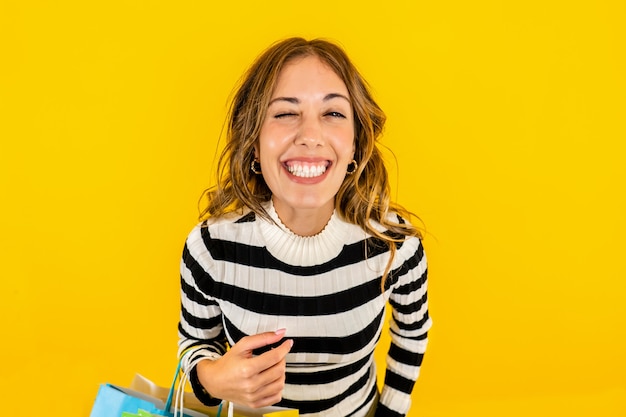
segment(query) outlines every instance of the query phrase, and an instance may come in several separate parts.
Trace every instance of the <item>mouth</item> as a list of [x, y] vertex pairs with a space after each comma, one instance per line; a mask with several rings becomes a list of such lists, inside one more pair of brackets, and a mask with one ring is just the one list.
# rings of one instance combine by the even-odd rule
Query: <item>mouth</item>
[[303, 178], [313, 178], [321, 176], [325, 173], [327, 169], [330, 165], [330, 161], [304, 162], [306, 161], [286, 161], [283, 165], [288, 172], [292, 175], [296, 177]]

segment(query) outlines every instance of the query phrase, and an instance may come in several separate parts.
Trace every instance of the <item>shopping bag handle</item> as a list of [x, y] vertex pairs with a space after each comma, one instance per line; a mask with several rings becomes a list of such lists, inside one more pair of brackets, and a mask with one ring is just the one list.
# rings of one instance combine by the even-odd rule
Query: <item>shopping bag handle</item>
[[175, 390], [176, 382], [178, 378], [180, 371], [182, 359], [183, 354], [181, 357], [178, 362], [177, 366], [172, 383], [170, 389], [166, 402], [164, 409], [165, 412], [170, 413], [171, 413], [171, 408]]
[[[181, 409], [180, 412], [181, 412], [180, 416], [184, 416], [183, 409], [182, 398], [184, 398], [184, 385], [186, 385], [188, 380], [187, 375], [181, 376], [181, 369], [183, 366], [183, 362], [187, 356], [186, 354], [191, 350], [191, 348], [186, 350], [180, 355], [172, 383], [168, 395], [164, 408], [164, 411], [167, 416], [176, 417], [177, 408], [176, 407], [180, 405]], [[234, 404], [229, 403], [228, 416], [233, 417]], [[218, 405], [217, 417], [220, 417], [223, 405], [223, 402]], [[177, 391], [176, 398], [176, 405], [173, 413], [172, 411], [172, 405], [175, 395], [175, 391]], [[180, 386], [176, 390], [176, 385], [180, 377]], [[181, 396], [181, 401], [179, 405], [179, 393]]]

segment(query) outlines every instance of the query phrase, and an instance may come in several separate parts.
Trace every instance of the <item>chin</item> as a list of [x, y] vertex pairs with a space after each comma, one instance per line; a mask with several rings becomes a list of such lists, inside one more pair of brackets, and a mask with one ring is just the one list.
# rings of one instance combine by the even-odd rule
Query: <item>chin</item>
[[334, 198], [329, 199], [325, 198], [317, 198], [310, 196], [302, 196], [299, 198], [295, 198], [290, 201], [290, 205], [295, 209], [300, 210], [321, 210], [330, 206], [334, 207]]

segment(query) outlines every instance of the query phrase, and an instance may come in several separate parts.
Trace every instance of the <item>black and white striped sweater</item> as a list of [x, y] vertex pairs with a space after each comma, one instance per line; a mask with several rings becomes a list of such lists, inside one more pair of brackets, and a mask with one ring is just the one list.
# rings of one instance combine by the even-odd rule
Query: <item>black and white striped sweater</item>
[[[286, 328], [286, 338], [295, 340], [287, 359], [286, 384], [280, 406], [299, 409], [302, 416], [365, 416], [376, 396], [376, 371], [373, 352], [382, 330], [387, 301], [392, 309], [390, 326], [391, 346], [388, 354], [385, 380], [376, 416], [405, 416], [411, 405], [410, 393], [418, 376], [427, 341], [427, 332], [431, 325], [427, 304], [427, 263], [420, 240], [413, 237], [399, 244], [385, 288], [381, 294], [381, 278], [389, 256], [386, 245], [368, 235], [359, 227], [345, 222], [335, 214], [321, 233], [311, 237], [299, 237], [283, 226], [270, 203], [265, 208], [276, 224], [257, 217], [252, 213], [222, 217], [196, 226], [187, 239], [181, 263], [181, 316], [179, 326], [179, 353], [191, 350], [196, 357], [223, 354], [227, 343], [232, 345], [244, 336]], [[199, 384], [194, 368], [190, 373], [193, 389], [200, 400], [210, 405], [220, 401], [209, 397]]]

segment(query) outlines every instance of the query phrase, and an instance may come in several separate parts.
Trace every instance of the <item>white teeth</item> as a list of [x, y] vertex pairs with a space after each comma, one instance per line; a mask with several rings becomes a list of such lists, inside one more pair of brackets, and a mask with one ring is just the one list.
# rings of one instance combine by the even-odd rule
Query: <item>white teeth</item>
[[326, 170], [326, 165], [303, 165], [296, 163], [287, 166], [288, 171], [293, 175], [299, 177], [308, 178], [317, 177], [323, 174]]

